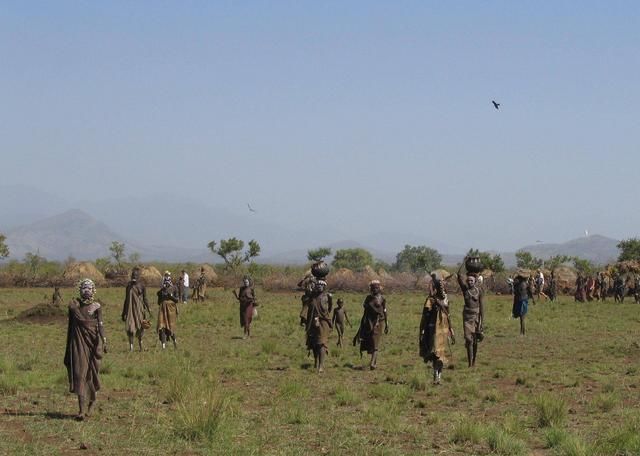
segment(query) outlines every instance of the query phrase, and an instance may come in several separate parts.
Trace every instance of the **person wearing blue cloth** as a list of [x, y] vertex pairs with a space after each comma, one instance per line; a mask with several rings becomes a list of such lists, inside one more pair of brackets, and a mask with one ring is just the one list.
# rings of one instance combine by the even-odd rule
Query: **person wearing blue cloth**
[[528, 299], [529, 297], [527, 288], [527, 279], [525, 276], [518, 274], [514, 281], [514, 300], [512, 314], [514, 318], [520, 318], [520, 335], [525, 336], [525, 319], [528, 309]]

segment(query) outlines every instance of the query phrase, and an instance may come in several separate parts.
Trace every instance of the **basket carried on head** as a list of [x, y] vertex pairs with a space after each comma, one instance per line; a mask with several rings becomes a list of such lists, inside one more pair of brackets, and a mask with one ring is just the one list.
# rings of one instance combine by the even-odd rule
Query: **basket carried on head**
[[315, 263], [311, 266], [311, 272], [314, 277], [318, 279], [324, 279], [328, 274], [330, 270], [329, 265], [325, 262], [321, 260]]
[[479, 256], [472, 256], [466, 258], [465, 263], [465, 267], [467, 272], [473, 274], [478, 274], [482, 272], [485, 268], [485, 267], [481, 260]]

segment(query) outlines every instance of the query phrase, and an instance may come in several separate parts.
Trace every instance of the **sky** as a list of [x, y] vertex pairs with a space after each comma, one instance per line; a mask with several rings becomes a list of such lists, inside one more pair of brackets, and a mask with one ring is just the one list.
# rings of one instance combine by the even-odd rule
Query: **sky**
[[[234, 1], [38, 2], [6, 1], [0, 5], [0, 149], [3, 183], [30, 185], [67, 199], [88, 201], [166, 192], [242, 213], [249, 202], [263, 220], [301, 229], [313, 225], [338, 226], [350, 239], [381, 232], [417, 234], [455, 246], [507, 250], [538, 241], [557, 242], [582, 236], [585, 229], [620, 239], [638, 235], [637, 172], [639, 168], [640, 86], [640, 3], [629, 1], [480, 2], [402, 1]], [[502, 103], [496, 111], [490, 101]]]

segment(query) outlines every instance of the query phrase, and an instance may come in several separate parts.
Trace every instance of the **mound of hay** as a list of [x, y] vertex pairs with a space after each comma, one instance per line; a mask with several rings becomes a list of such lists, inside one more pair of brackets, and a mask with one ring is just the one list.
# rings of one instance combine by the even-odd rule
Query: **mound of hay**
[[163, 276], [157, 268], [153, 266], [140, 266], [140, 278], [143, 283], [147, 286], [158, 286], [158, 287], [162, 284], [162, 280]]
[[190, 282], [194, 282], [193, 283], [195, 287], [195, 281], [199, 278], [201, 273], [201, 269], [203, 269], [205, 276], [207, 280], [207, 285], [212, 285], [218, 280], [218, 276], [213, 267], [207, 264], [202, 264], [199, 268], [190, 275]]
[[63, 278], [66, 283], [73, 284], [85, 278], [89, 278], [95, 282], [97, 286], [105, 285], [106, 281], [104, 275], [90, 262], [77, 262], [69, 265], [63, 272]]
[[355, 273], [349, 269], [345, 268], [341, 268], [336, 271], [330, 274], [330, 275], [329, 279], [333, 281], [348, 280], [354, 280], [355, 278]]
[[566, 292], [574, 288], [577, 277], [577, 273], [573, 268], [566, 266], [560, 266], [554, 269], [554, 275], [556, 282], [558, 290]]
[[371, 266], [367, 265], [363, 269], [362, 273], [365, 278], [370, 281], [375, 280], [380, 280], [380, 277]]
[[380, 279], [384, 281], [391, 281], [395, 278], [384, 269], [382, 268], [380, 268], [377, 273]]
[[67, 320], [68, 312], [67, 308], [62, 305], [55, 305], [51, 303], [41, 303], [22, 312], [16, 317], [17, 320], [25, 322], [38, 323], [63, 322]]
[[636, 261], [623, 261], [614, 264], [610, 268], [612, 272], [616, 272], [624, 274], [627, 273], [631, 273], [635, 274], [640, 273], [640, 263]]

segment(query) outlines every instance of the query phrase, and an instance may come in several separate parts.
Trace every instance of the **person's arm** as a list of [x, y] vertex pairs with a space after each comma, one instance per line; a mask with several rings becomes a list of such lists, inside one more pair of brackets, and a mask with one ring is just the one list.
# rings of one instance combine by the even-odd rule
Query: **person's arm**
[[386, 300], [383, 298], [382, 304], [384, 316], [385, 324], [384, 333], [387, 334], [388, 334], [389, 330], [389, 324], [387, 311], [386, 304]]
[[484, 293], [480, 290], [479, 297], [479, 320], [480, 318], [479, 325], [481, 332], [483, 328], [484, 314]]
[[332, 294], [330, 293], [328, 293], [328, 311], [331, 312], [333, 307]]
[[148, 313], [150, 316], [151, 312], [149, 306], [149, 305], [146, 294], [146, 287], [144, 286], [142, 286], [142, 291], [143, 305], [145, 309]]
[[121, 316], [121, 319], [123, 322], [126, 321], [126, 315], [128, 312], [128, 308], [127, 304], [128, 304], [129, 291], [129, 287], [127, 287], [126, 292], [125, 299], [123, 304], [123, 308]]
[[332, 316], [331, 322], [332, 326], [336, 326], [335, 325], [337, 318], [337, 309], [334, 309]]
[[462, 275], [461, 273], [462, 269], [464, 266], [464, 260], [463, 260], [456, 274], [457, 280], [460, 288], [462, 292], [464, 292], [466, 287], [464, 280], [462, 279]]
[[97, 320], [98, 328], [98, 332], [103, 344], [103, 349], [104, 353], [108, 353], [107, 344], [107, 339], [104, 330], [104, 324], [102, 316], [102, 309], [100, 306], [96, 311]]
[[348, 315], [346, 310], [344, 310], [344, 315], [346, 323], [348, 323], [351, 328], [352, 326], [352, 325], [348, 318]]

